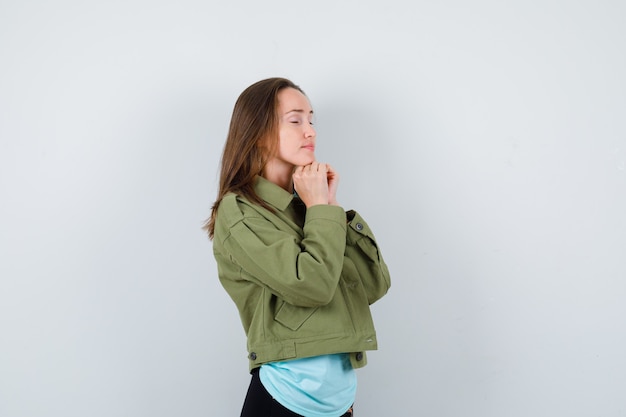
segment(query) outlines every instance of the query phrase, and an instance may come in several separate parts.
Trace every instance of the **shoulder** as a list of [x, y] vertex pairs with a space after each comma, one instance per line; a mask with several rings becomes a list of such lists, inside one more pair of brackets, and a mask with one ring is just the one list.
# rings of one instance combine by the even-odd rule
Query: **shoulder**
[[259, 210], [265, 210], [258, 205], [251, 202], [245, 198], [234, 193], [228, 193], [221, 200], [216, 214], [215, 225], [215, 235], [225, 237], [228, 235], [228, 231], [238, 224], [246, 219], [256, 217], [262, 217]]

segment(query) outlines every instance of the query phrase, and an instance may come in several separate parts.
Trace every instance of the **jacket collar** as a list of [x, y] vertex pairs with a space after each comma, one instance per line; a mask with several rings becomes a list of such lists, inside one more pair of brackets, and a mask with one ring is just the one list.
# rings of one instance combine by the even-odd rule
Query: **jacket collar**
[[295, 196], [279, 186], [260, 176], [257, 176], [255, 180], [254, 188], [257, 195], [270, 205], [283, 212], [289, 205]]

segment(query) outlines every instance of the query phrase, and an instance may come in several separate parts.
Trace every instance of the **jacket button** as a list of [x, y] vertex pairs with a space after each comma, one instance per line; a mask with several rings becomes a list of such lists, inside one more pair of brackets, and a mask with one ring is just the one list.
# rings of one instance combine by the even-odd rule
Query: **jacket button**
[[359, 361], [363, 360], [363, 354], [362, 352], [358, 352], [356, 355], [356, 360]]
[[255, 352], [251, 352], [249, 355], [249, 359], [254, 361], [255, 360], [257, 359], [257, 354]]
[[361, 223], [356, 223], [356, 229], [360, 231], [363, 230], [363, 224]]

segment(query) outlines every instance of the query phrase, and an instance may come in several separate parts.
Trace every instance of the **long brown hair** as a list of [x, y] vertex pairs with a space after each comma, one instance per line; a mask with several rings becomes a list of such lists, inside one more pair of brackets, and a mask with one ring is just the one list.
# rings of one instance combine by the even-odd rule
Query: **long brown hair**
[[228, 133], [221, 160], [221, 165], [218, 196], [211, 210], [211, 215], [204, 226], [211, 240], [213, 237], [217, 210], [222, 199], [227, 193], [232, 192], [244, 197], [253, 202], [272, 210], [254, 191], [254, 180], [256, 176], [261, 174], [268, 160], [276, 152], [278, 141], [278, 93], [285, 88], [293, 88], [303, 93], [302, 89], [286, 78], [269, 78], [255, 83], [244, 90], [236, 101], [231, 119]]

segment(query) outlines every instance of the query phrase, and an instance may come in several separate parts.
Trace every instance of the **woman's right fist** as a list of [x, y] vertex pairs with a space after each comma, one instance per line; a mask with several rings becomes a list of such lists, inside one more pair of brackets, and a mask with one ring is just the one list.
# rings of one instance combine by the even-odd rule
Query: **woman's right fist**
[[295, 190], [307, 208], [320, 204], [328, 204], [329, 193], [327, 173], [328, 169], [327, 165], [323, 163], [314, 162], [309, 165], [296, 167], [292, 175]]

